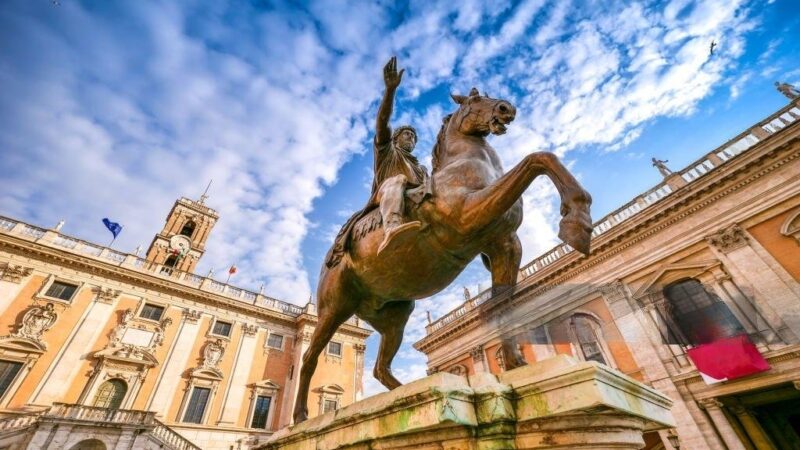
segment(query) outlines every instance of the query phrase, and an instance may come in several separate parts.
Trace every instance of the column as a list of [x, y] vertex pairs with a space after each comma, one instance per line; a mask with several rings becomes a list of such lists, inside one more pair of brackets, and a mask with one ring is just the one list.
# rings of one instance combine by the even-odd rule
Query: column
[[354, 390], [354, 402], [361, 400], [363, 397], [363, 384], [364, 362], [364, 357], [366, 346], [362, 343], [358, 343], [353, 345], [355, 353], [355, 359]]
[[96, 295], [93, 301], [86, 310], [75, 328], [51, 366], [50, 371], [43, 377], [32, 398], [31, 403], [39, 405], [50, 405], [55, 402], [64, 401], [64, 396], [81, 368], [80, 361], [85, 360], [92, 347], [98, 339], [103, 331], [103, 326], [107, 323], [114, 311], [115, 300], [119, 297], [120, 291], [116, 290], [100, 288], [94, 288]]
[[476, 373], [488, 373], [489, 371], [485, 357], [484, 350], [482, 345], [477, 345], [470, 350], [470, 354], [472, 358], [473, 362], [473, 366]]
[[24, 285], [23, 280], [33, 273], [33, 268], [7, 263], [0, 273], [0, 314], [3, 314], [17, 296]]
[[742, 405], [739, 404], [729, 407], [729, 410], [734, 413], [757, 450], [775, 450], [766, 434], [757, 420], [753, 415], [752, 412]]
[[256, 348], [258, 329], [255, 325], [243, 324], [241, 337], [234, 363], [233, 371], [223, 403], [223, 408], [218, 423], [230, 426], [235, 426], [239, 416], [240, 411], [245, 402], [246, 386], [253, 361]]
[[173, 346], [168, 354], [148, 404], [147, 409], [156, 413], [158, 417], [163, 417], [167, 412], [178, 386], [182, 372], [186, 369], [191, 356], [191, 350], [199, 332], [201, 315], [198, 311], [184, 310], [182, 320]]
[[706, 410], [714, 425], [729, 450], [746, 450], [746, 449], [721, 409], [723, 404], [714, 398], [698, 400], [699, 405]]
[[[797, 286], [789, 285], [759, 254], [751, 244], [752, 238], [739, 226], [735, 224], [707, 238], [712, 247], [740, 285], [744, 282], [752, 293], [754, 299], [760, 310], [764, 311], [768, 320], [777, 313], [782, 321], [792, 332], [797, 338], [800, 334], [800, 295], [793, 289]], [[773, 328], [780, 329], [779, 324], [773, 324]]]

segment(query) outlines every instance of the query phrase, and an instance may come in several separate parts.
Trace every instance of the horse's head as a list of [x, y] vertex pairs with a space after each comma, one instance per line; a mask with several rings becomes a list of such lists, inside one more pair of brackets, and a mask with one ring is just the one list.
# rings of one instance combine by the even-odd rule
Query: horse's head
[[468, 96], [456, 95], [451, 95], [454, 101], [460, 105], [459, 109], [453, 116], [451, 123], [458, 125], [458, 131], [466, 135], [486, 136], [490, 133], [500, 135], [506, 133], [506, 126], [515, 119], [516, 108], [506, 100], [494, 99], [487, 96], [481, 96], [476, 88], [472, 88]]

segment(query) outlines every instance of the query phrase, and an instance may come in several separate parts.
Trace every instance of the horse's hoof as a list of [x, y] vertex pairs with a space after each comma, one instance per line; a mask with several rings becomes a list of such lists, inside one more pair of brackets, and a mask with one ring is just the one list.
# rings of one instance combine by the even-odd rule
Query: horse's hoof
[[590, 254], [591, 242], [591, 231], [584, 226], [576, 222], [562, 219], [559, 228], [558, 237], [567, 244], [587, 256]]
[[421, 227], [421, 221], [412, 221], [401, 224], [389, 230], [385, 235], [383, 240], [378, 249], [377, 255], [380, 255], [388, 249], [391, 251], [405, 247], [411, 242], [418, 232]]

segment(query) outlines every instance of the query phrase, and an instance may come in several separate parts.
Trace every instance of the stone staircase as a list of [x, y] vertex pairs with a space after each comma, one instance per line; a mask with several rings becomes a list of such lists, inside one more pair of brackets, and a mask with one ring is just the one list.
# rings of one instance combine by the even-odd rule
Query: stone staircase
[[76, 442], [86, 439], [102, 437], [107, 448], [157, 448], [173, 450], [200, 450], [200, 448], [155, 418], [155, 413], [150, 411], [102, 408], [75, 404], [55, 403], [46, 411], [11, 416], [0, 419], [0, 450], [15, 450], [70, 447]]

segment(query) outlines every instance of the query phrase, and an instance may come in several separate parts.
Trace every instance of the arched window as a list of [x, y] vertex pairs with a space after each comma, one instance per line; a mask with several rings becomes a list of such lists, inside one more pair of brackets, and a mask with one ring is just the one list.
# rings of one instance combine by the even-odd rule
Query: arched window
[[586, 361], [595, 361], [604, 364], [608, 364], [602, 344], [602, 330], [600, 325], [592, 316], [585, 314], [574, 314], [570, 320], [570, 325], [577, 349], [580, 353], [580, 357]]
[[195, 222], [191, 220], [188, 220], [184, 225], [179, 233], [181, 235], [183, 235], [191, 238], [195, 230], [196, 226]]
[[97, 390], [93, 404], [93, 406], [97, 407], [113, 409], [118, 409], [121, 405], [127, 391], [127, 384], [122, 380], [115, 378], [106, 381], [101, 384]]
[[666, 286], [663, 290], [664, 295], [668, 302], [668, 311], [670, 316], [687, 342], [683, 344], [695, 346], [709, 343], [722, 338], [731, 337], [745, 332], [743, 327], [723, 301], [707, 291], [701, 283], [695, 279], [684, 279]]
[[107, 446], [101, 441], [96, 439], [87, 439], [79, 442], [70, 448], [70, 450], [106, 450]]
[[174, 268], [177, 263], [177, 256], [175, 255], [171, 255], [165, 260], [164, 265], [164, 267]]

